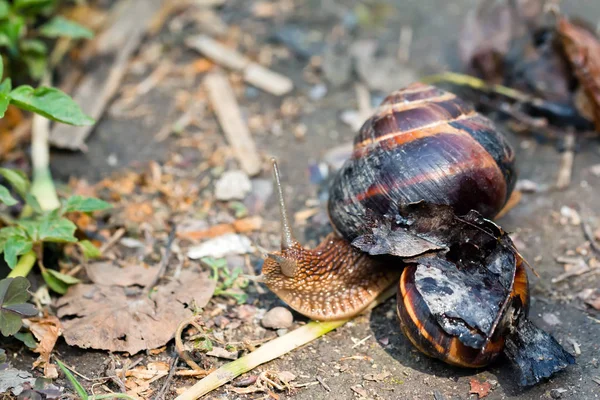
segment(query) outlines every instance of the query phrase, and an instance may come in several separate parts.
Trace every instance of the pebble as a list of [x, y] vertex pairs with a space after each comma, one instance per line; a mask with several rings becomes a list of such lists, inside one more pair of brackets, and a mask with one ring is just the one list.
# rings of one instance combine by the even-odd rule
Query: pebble
[[236, 254], [245, 254], [253, 252], [253, 248], [250, 240], [248, 237], [238, 234], [227, 234], [211, 239], [197, 246], [190, 248], [187, 255], [192, 259], [199, 259], [205, 257], [221, 258], [227, 255]]
[[562, 394], [567, 392], [567, 390], [563, 388], [558, 388], [556, 389], [552, 389], [550, 392], [550, 394], [553, 399], [558, 399], [562, 398]]
[[326, 85], [321, 83], [314, 86], [310, 89], [309, 93], [309, 97], [313, 100], [319, 100], [323, 98], [327, 93], [328, 90]]
[[549, 325], [552, 326], [556, 325], [561, 324], [561, 322], [559, 318], [554, 314], [552, 313], [544, 313], [542, 317], [544, 322]]
[[275, 307], [267, 312], [263, 318], [261, 322], [263, 327], [267, 328], [276, 329], [287, 329], [292, 325], [293, 321], [293, 316], [291, 312], [286, 308], [282, 307]]
[[217, 182], [215, 186], [215, 195], [217, 200], [227, 201], [228, 200], [243, 200], [250, 191], [251, 191], [252, 187], [251, 183], [247, 175], [242, 171], [236, 170], [238, 171], [231, 171], [225, 172]]

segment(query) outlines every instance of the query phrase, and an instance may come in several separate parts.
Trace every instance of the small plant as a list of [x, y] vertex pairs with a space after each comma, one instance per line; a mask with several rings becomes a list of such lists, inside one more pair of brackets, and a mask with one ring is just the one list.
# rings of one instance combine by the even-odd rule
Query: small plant
[[75, 390], [77, 394], [81, 400], [89, 400], [112, 399], [117, 398], [135, 400], [131, 396], [124, 394], [118, 393], [114, 393], [99, 395], [88, 395], [85, 389], [77, 379], [61, 361], [57, 360], [55, 361], [59, 367], [71, 384]]
[[234, 298], [238, 304], [244, 304], [247, 299], [247, 295], [242, 291], [247, 287], [249, 282], [241, 276], [243, 271], [239, 268], [235, 268], [232, 272], [228, 269], [226, 259], [217, 259], [210, 257], [204, 257], [200, 261], [212, 269], [212, 279], [216, 281], [217, 285], [215, 290], [214, 295], [219, 295], [228, 296]]
[[[32, 184], [23, 172], [0, 167], [0, 177], [12, 187], [12, 191], [0, 183], [0, 203], [13, 207], [21, 202], [14, 196], [20, 197], [23, 206], [21, 214], [15, 219], [4, 215], [3, 221], [5, 226], [0, 229], [0, 250], [7, 264], [12, 270], [6, 279], [0, 281], [0, 327], [0, 331], [4, 337], [15, 334], [21, 326], [21, 317], [31, 316], [35, 308], [25, 302], [29, 297], [27, 290], [29, 284], [26, 277], [37, 262], [41, 270], [42, 277], [50, 289], [61, 294], [65, 293], [69, 286], [78, 282], [76, 278], [45, 267], [42, 258], [44, 245], [50, 243], [77, 243], [82, 249], [84, 255], [91, 258], [99, 256], [99, 251], [90, 241], [80, 241], [75, 237], [76, 225], [65, 216], [71, 212], [81, 212], [85, 213], [110, 208], [109, 204], [101, 200], [79, 196], [73, 196], [59, 203], [48, 166], [47, 141], [40, 157], [40, 152], [32, 151], [32, 156], [34, 167]], [[72, 125], [92, 125], [95, 121], [84, 113], [70, 97], [58, 89], [43, 86], [35, 89], [30, 86], [23, 85], [13, 88], [10, 79], [4, 79], [0, 84], [0, 119], [10, 104], [51, 120]], [[31, 4], [32, 0], [14, 0], [13, 6]], [[0, 77], [3, 76], [3, 65], [0, 61]], [[4, 2], [0, 0], [0, 17]], [[0, 26], [0, 44], [3, 39]], [[37, 4], [46, 0], [36, 0]], [[33, 135], [35, 140], [36, 133], [34, 129]]]
[[48, 63], [48, 53], [47, 40], [65, 37], [73, 39], [92, 38], [93, 32], [75, 22], [59, 16], [50, 17], [56, 13], [60, 1], [56, 0], [0, 0], [0, 45], [6, 57], [10, 72], [9, 76], [16, 76], [38, 80], [42, 78], [47, 69]]

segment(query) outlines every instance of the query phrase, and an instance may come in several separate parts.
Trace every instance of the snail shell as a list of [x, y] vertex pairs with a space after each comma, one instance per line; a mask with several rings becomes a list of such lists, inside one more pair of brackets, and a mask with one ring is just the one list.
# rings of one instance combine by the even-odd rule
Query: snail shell
[[375, 114], [364, 123], [354, 141], [354, 150], [351, 158], [345, 162], [331, 185], [328, 209], [331, 222], [342, 237], [350, 241], [365, 231], [364, 218], [368, 211], [382, 216], [394, 211], [399, 204], [406, 204], [423, 200], [433, 204], [451, 205], [458, 215], [464, 214], [473, 209], [486, 218], [493, 218], [504, 206], [514, 187], [516, 179], [514, 153], [510, 145], [489, 119], [479, 114], [468, 104], [449, 92], [421, 83], [415, 83], [386, 97]]

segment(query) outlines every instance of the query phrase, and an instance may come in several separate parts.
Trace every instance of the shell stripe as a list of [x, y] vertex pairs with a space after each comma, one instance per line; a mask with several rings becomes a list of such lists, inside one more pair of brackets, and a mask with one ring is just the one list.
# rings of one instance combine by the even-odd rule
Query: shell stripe
[[448, 171], [445, 176], [440, 176], [439, 171], [435, 171], [416, 176], [411, 179], [401, 182], [395, 181], [393, 186], [385, 185], [381, 183], [369, 187], [367, 191], [356, 195], [354, 199], [347, 200], [347, 204], [354, 200], [363, 201], [371, 197], [379, 195], [387, 195], [391, 189], [397, 189], [426, 181], [433, 181], [439, 179], [447, 179], [448, 177], [463, 173], [468, 170], [467, 167], [475, 168], [481, 171], [486, 169], [490, 170], [490, 172], [502, 175], [502, 172], [494, 159], [485, 151], [478, 165], [474, 165], [472, 160], [467, 160], [461, 163], [454, 164], [452, 169]]

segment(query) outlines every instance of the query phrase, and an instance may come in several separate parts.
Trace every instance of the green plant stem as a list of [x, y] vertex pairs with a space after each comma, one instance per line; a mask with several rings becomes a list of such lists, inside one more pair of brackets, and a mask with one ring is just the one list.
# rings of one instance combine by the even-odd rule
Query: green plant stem
[[480, 90], [500, 94], [517, 101], [526, 102], [532, 101], [531, 96], [512, 88], [497, 84], [489, 84], [483, 80], [469, 75], [452, 72], [444, 72], [439, 74], [431, 75], [420, 78], [419, 80], [425, 83], [434, 84], [432, 83], [446, 82], [469, 87]]
[[37, 258], [36, 254], [32, 249], [27, 253], [21, 255], [14, 269], [9, 273], [7, 277], [12, 278], [20, 276], [25, 278], [29, 273], [35, 264]]
[[[185, 392], [178, 396], [175, 400], [195, 400], [208, 393], [229, 382], [238, 376], [253, 369], [258, 366], [277, 358], [324, 335], [329, 332], [337, 328], [342, 326], [352, 318], [340, 320], [323, 322], [311, 321], [308, 324], [271, 341], [263, 345], [255, 351], [244, 356], [236, 360], [224, 365], [201, 380]], [[367, 311], [382, 303], [390, 297], [396, 292], [396, 285], [392, 285], [368, 306]]]
[[[49, 167], [49, 150], [48, 137], [50, 124], [50, 120], [37, 114], [33, 116], [32, 125], [32, 137], [31, 154], [33, 170], [33, 176], [31, 189], [31, 193], [37, 200], [43, 211], [50, 211], [60, 207], [60, 203], [51, 174]], [[42, 85], [51, 86], [50, 74], [46, 73], [42, 80]]]

